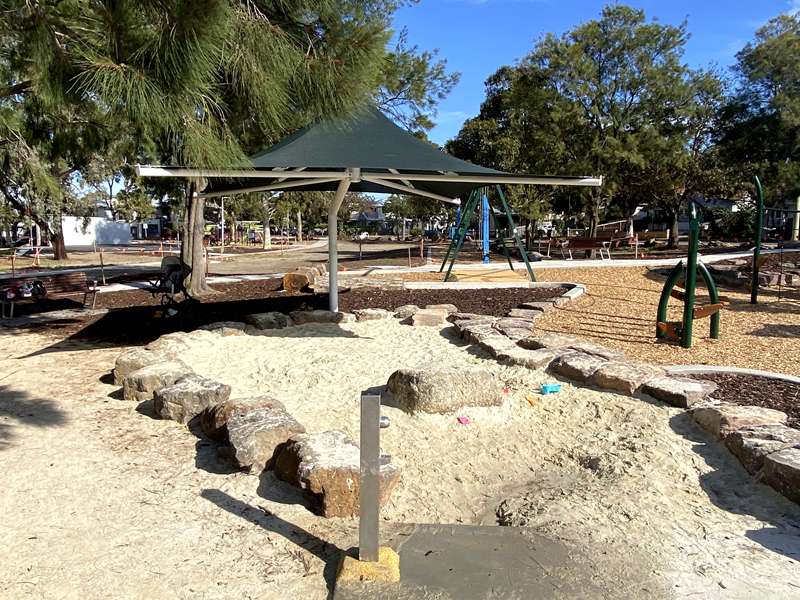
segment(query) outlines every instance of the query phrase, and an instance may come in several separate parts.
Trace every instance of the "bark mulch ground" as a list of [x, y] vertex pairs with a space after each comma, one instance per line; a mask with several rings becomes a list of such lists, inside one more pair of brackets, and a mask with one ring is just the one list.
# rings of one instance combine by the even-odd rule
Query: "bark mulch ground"
[[[190, 331], [204, 324], [222, 320], [241, 321], [248, 314], [271, 311], [288, 312], [305, 309], [328, 309], [328, 294], [305, 293], [288, 295], [281, 291], [281, 279], [265, 279], [212, 286], [218, 293], [196, 301], [189, 301], [181, 304], [177, 315], [165, 319], [160, 299], [143, 290], [98, 294], [96, 307], [110, 309], [107, 314], [89, 319], [77, 319], [69, 322], [34, 325], [31, 329], [51, 332], [58, 336], [117, 345], [144, 344], [166, 333], [179, 330]], [[387, 289], [368, 287], [344, 291], [339, 294], [340, 310], [348, 312], [360, 308], [380, 308], [393, 309], [406, 304], [420, 305], [448, 303], [456, 305], [460, 311], [503, 316], [511, 309], [525, 302], [539, 301], [558, 296], [567, 291], [562, 288], [517, 288], [470, 290], [419, 290]], [[74, 300], [46, 300], [35, 305], [27, 303], [20, 304], [18, 315], [76, 307], [80, 304]]]
[[800, 427], [800, 385], [790, 382], [751, 375], [721, 373], [701, 374], [694, 378], [713, 381], [719, 386], [717, 391], [712, 395], [715, 399], [740, 405], [752, 405], [784, 411], [788, 416], [788, 425], [796, 428]]
[[371, 288], [358, 288], [339, 295], [340, 310], [348, 312], [358, 308], [382, 308], [391, 310], [406, 304], [413, 304], [423, 307], [430, 304], [454, 304], [460, 311], [497, 316], [504, 316], [511, 310], [526, 302], [541, 301], [560, 296], [566, 292], [566, 288], [512, 288], [457, 290], [448, 289], [391, 289]]

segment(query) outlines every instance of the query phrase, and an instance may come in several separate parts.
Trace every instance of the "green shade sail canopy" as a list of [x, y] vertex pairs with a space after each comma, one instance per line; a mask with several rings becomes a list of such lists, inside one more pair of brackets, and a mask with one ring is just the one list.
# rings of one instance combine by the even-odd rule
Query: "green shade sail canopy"
[[343, 177], [350, 173], [349, 191], [376, 193], [400, 193], [423, 196], [451, 202], [481, 186], [504, 183], [559, 185], [600, 185], [601, 177], [538, 177], [511, 174], [477, 165], [451, 156], [432, 144], [417, 138], [396, 125], [375, 107], [370, 107], [347, 119], [321, 121], [307, 126], [274, 145], [250, 157], [248, 168], [223, 170], [188, 169], [180, 167], [138, 166], [137, 171], [143, 176], [203, 177], [209, 182], [202, 195], [210, 197], [246, 192], [292, 189], [296, 191], [312, 190], [335, 191]]
[[347, 192], [392, 193], [421, 196], [460, 205], [459, 197], [465, 197], [475, 188], [503, 184], [591, 186], [602, 186], [602, 177], [561, 177], [516, 175], [472, 164], [449, 155], [429, 143], [415, 137], [393, 123], [375, 107], [365, 109], [348, 119], [322, 121], [309, 125], [276, 144], [250, 157], [250, 164], [236, 169], [199, 169], [183, 167], [136, 165], [137, 175], [144, 177], [176, 177], [196, 180], [199, 197], [229, 196], [240, 193], [290, 190], [297, 191], [336, 191], [328, 207], [329, 309], [334, 312], [338, 310], [338, 256], [337, 243], [338, 211]]

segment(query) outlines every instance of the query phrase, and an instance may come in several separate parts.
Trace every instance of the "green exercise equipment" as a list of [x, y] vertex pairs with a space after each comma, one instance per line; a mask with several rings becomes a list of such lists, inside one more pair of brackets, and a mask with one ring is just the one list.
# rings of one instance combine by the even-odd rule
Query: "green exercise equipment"
[[[659, 303], [657, 317], [656, 338], [679, 341], [684, 348], [690, 348], [692, 343], [693, 320], [710, 317], [710, 337], [718, 340], [720, 332], [720, 311], [724, 306], [720, 299], [716, 285], [710, 273], [704, 264], [698, 262], [699, 234], [700, 226], [696, 206], [692, 202], [690, 212], [691, 216], [689, 236], [689, 248], [686, 264], [681, 260], [671, 271], [663, 287]], [[667, 308], [670, 297], [683, 301], [683, 314], [681, 322], [667, 322]], [[695, 305], [695, 294], [698, 269], [708, 290], [710, 304]], [[683, 290], [675, 288], [683, 280]]]

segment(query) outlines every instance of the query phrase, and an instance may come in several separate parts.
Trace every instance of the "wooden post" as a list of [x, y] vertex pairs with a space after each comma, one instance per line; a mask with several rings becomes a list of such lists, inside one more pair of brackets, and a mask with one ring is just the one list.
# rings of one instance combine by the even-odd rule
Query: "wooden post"
[[362, 259], [362, 245], [363, 241], [359, 238], [359, 261], [363, 260]]
[[15, 266], [16, 252], [14, 249], [14, 251], [11, 255], [12, 276], [12, 278], [15, 278]]
[[423, 259], [424, 259], [424, 233], [420, 240], [420, 258]]
[[209, 271], [209, 262], [210, 264], [209, 255], [209, 251], [207, 246], [205, 249], [205, 271], [206, 277], [208, 277]]
[[411, 249], [409, 246], [408, 251], [408, 265], [409, 269], [412, 265], [411, 258]]

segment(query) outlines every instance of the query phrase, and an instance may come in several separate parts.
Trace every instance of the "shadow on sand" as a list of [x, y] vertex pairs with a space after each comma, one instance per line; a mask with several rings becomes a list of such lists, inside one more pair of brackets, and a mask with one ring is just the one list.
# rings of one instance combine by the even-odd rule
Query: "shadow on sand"
[[340, 548], [289, 522], [284, 520], [263, 508], [253, 506], [233, 497], [218, 489], [205, 489], [199, 494], [205, 499], [215, 504], [222, 509], [264, 529], [282, 536], [320, 559], [324, 564], [323, 574], [329, 593], [329, 598], [332, 597], [338, 560], [342, 552]]
[[715, 440], [695, 424], [688, 412], [671, 417], [670, 427], [680, 435], [694, 442], [693, 449], [714, 471], [700, 476], [700, 485], [714, 505], [731, 513], [751, 516], [770, 525], [745, 532], [746, 537], [768, 550], [795, 560], [800, 560], [800, 507], [782, 496], [769, 487], [754, 480], [720, 441]]
[[33, 397], [28, 392], [3, 385], [0, 389], [0, 451], [10, 447], [12, 441], [15, 436], [14, 429], [14, 423], [42, 427], [52, 427], [64, 425], [67, 421], [67, 416], [53, 400]]

